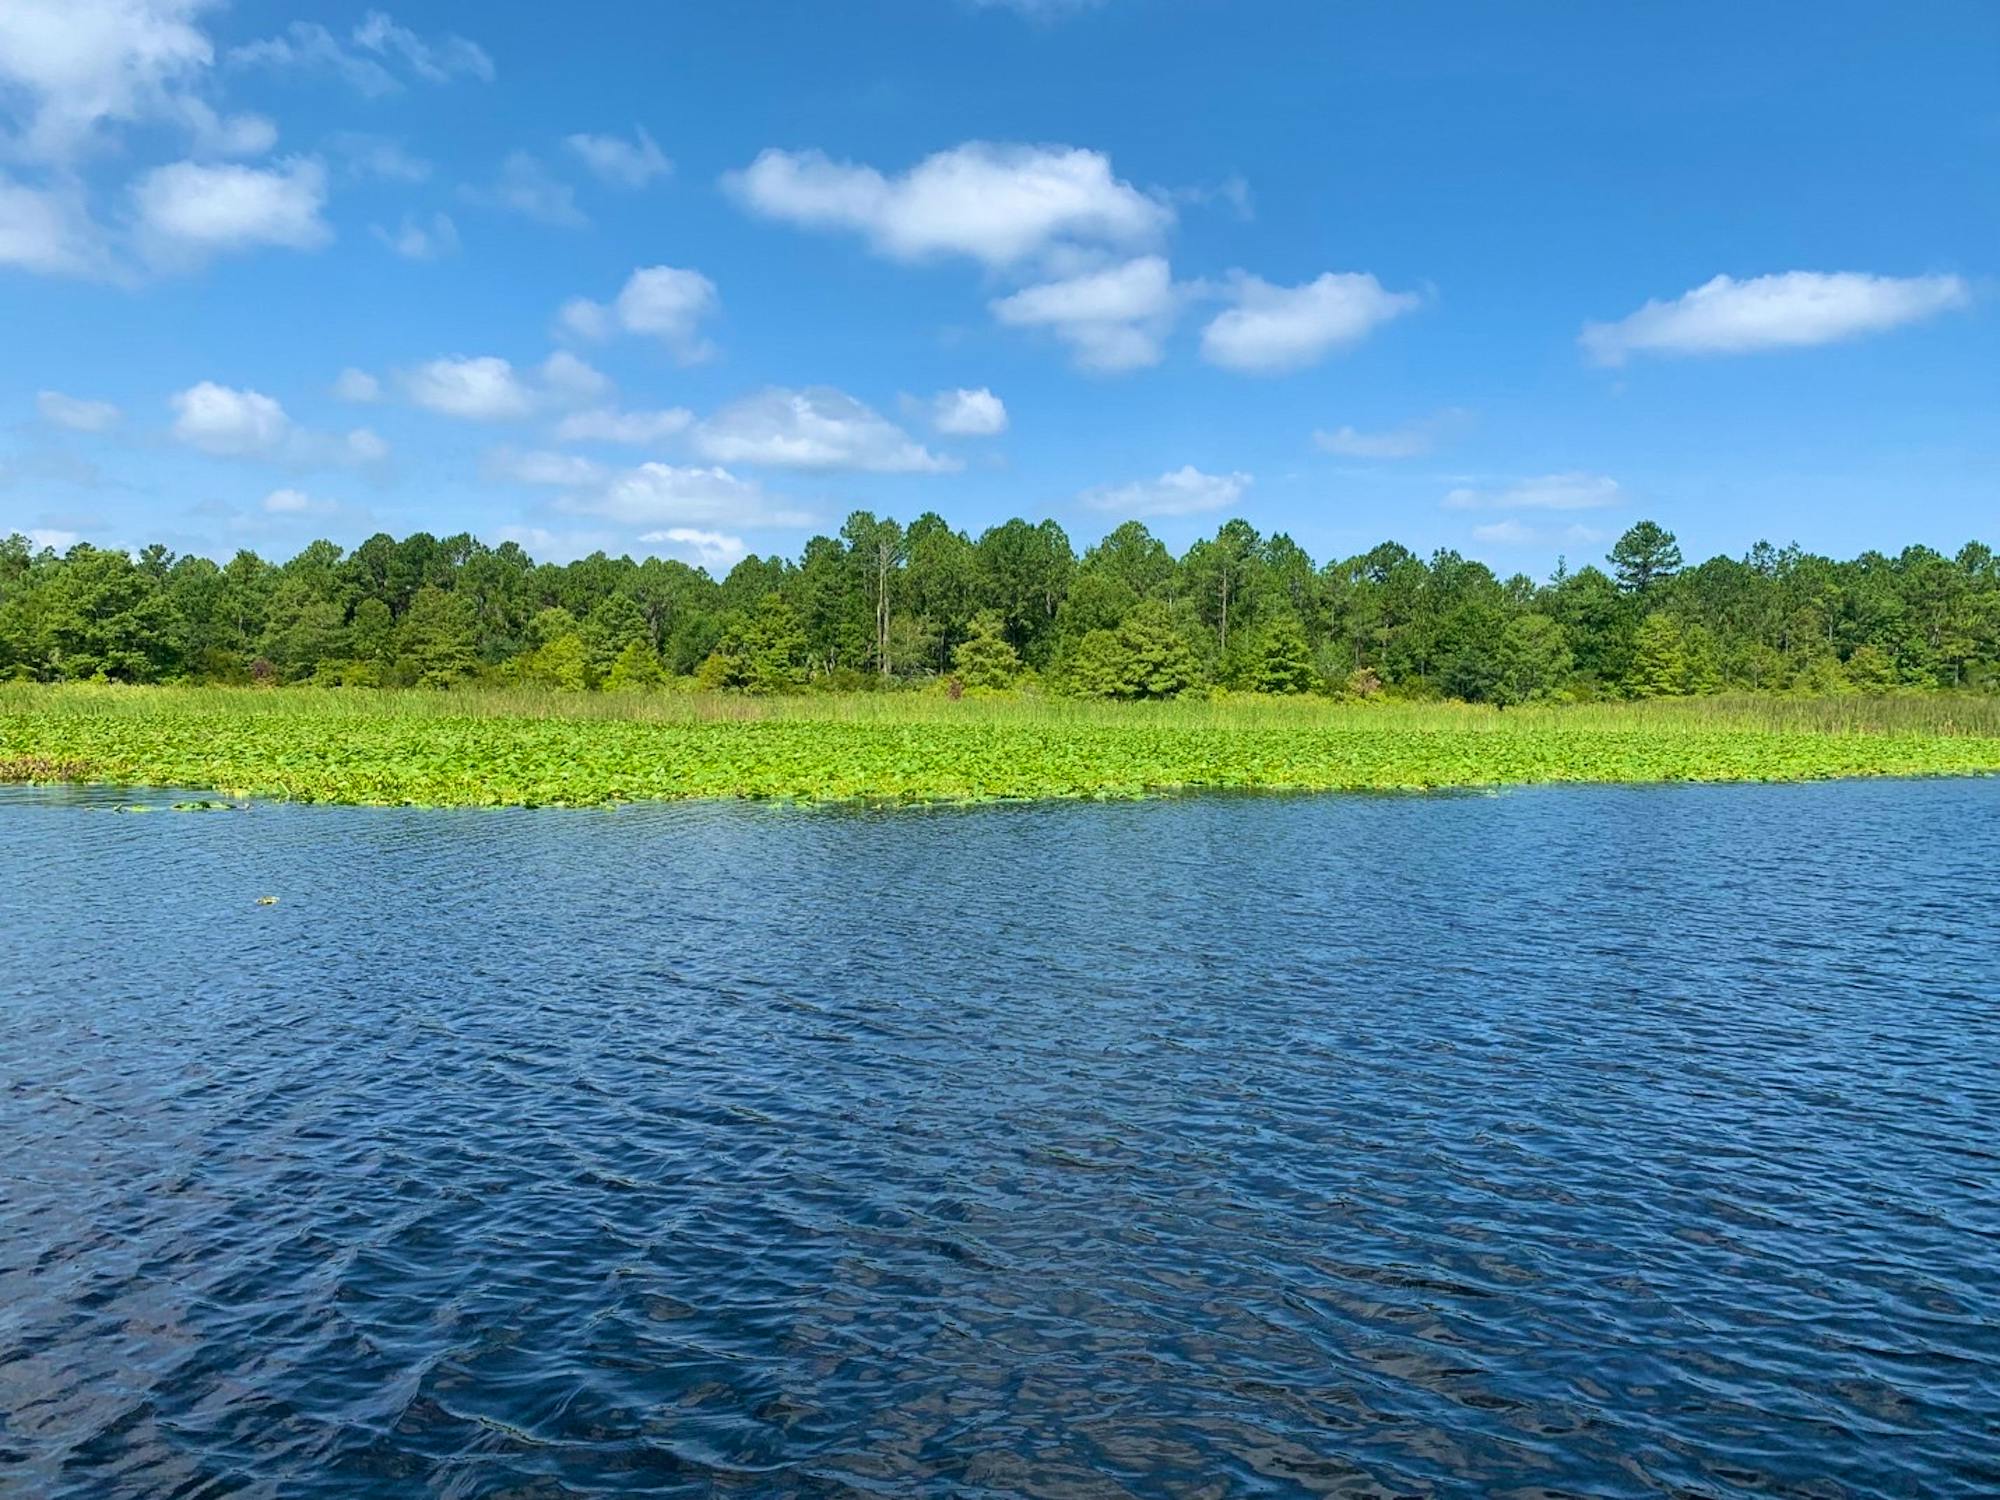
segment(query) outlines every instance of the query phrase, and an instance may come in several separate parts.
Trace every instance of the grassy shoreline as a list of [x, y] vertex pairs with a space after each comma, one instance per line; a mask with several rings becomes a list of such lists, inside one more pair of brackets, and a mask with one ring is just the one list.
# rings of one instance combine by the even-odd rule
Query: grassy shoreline
[[950, 802], [1008, 799], [1136, 797], [1210, 789], [1325, 791], [1419, 790], [1555, 782], [1776, 781], [2000, 773], [2000, 699], [1949, 696], [1695, 699], [1496, 710], [1453, 704], [1367, 705], [1268, 699], [1109, 705], [1038, 699], [949, 699], [912, 693], [779, 698], [106, 687], [0, 686], [0, 779], [185, 787], [229, 795], [360, 804], [571, 805], [686, 798], [767, 798], [815, 801]]

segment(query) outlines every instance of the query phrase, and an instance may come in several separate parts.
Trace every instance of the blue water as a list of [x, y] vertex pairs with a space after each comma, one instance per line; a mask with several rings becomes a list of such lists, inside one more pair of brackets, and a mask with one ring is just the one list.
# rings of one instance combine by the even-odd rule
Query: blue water
[[258, 806], [244, 812], [117, 814], [103, 792], [0, 796], [0, 1491], [10, 1496], [1151, 1495], [1992, 1496], [2000, 1484], [2000, 783], [1972, 781], [1761, 787], [1544, 789], [1491, 797], [1247, 798], [895, 813], [714, 806], [477, 813]]

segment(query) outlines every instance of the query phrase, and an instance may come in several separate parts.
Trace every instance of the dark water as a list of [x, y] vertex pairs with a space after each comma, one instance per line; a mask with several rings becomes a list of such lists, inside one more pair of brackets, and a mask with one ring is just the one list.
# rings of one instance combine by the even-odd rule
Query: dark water
[[1237, 799], [894, 814], [727, 807], [480, 813], [259, 807], [243, 813], [114, 815], [103, 796], [12, 793], [0, 801], [0, 1486], [8, 1496], [1143, 1495], [1995, 1495], [2000, 1483], [2000, 782], [1548, 791], [1494, 797]]

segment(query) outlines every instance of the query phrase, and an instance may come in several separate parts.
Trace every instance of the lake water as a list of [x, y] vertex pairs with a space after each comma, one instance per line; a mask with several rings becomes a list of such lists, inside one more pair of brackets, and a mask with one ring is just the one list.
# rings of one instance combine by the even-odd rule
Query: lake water
[[1552, 790], [1494, 796], [1229, 798], [891, 813], [737, 806], [474, 812], [257, 806], [245, 812], [116, 814], [112, 793], [0, 794], [0, 1491], [10, 1496], [1149, 1495], [1994, 1495], [2000, 1477], [2000, 781]]

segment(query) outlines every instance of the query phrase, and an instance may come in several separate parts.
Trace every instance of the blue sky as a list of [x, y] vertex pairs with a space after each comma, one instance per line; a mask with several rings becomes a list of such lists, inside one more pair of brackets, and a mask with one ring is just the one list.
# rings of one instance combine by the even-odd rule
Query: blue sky
[[790, 551], [858, 506], [909, 518], [928, 508], [973, 531], [1015, 514], [1059, 519], [1080, 547], [1135, 514], [1178, 547], [1236, 513], [1330, 558], [1392, 538], [1539, 574], [1652, 515], [1701, 557], [1769, 538], [1832, 553], [2000, 538], [2000, 345], [1994, 260], [2000, 235], [2000, 9], [1988, 4], [1634, 5], [1098, 0], [518, 6], [175, 0], [0, 0], [0, 533], [286, 557], [310, 538], [464, 529], [559, 559], [598, 547], [727, 565], [745, 551]]

